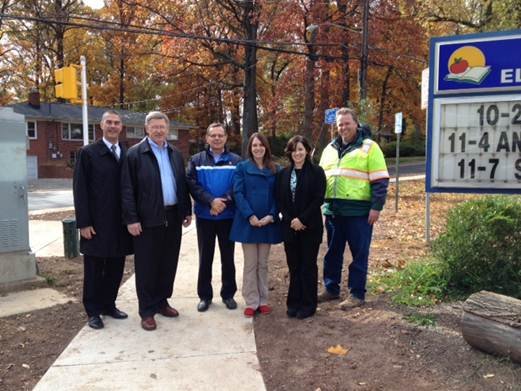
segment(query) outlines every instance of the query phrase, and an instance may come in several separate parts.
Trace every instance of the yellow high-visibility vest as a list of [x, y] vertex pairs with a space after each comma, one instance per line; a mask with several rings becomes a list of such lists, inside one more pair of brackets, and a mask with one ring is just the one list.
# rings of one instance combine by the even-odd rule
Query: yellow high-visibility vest
[[364, 201], [371, 201], [371, 192], [370, 183], [382, 179], [390, 178], [389, 177], [383, 153], [377, 143], [369, 139], [365, 139], [360, 147], [346, 153], [340, 158], [338, 152], [331, 143], [325, 148], [321, 156], [320, 165], [324, 170], [327, 178], [326, 199], [338, 199]]

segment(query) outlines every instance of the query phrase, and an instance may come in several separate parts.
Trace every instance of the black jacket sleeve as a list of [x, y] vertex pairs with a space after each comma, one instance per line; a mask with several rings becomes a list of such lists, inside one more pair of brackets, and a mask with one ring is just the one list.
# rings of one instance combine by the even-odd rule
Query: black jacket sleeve
[[137, 183], [135, 163], [131, 155], [129, 153], [122, 162], [121, 183], [122, 211], [123, 222], [128, 225], [129, 224], [140, 222], [137, 210], [136, 187]]
[[305, 225], [309, 225], [310, 219], [315, 211], [320, 208], [324, 201], [326, 185], [326, 179], [325, 174], [321, 166], [314, 166], [309, 169], [312, 176], [309, 182], [311, 184], [311, 188], [306, 190], [311, 192], [311, 197], [310, 202], [308, 202], [304, 210], [299, 214], [299, 220]]
[[89, 191], [88, 187], [90, 168], [90, 156], [83, 147], [79, 152], [75, 166], [73, 180], [73, 193], [77, 228], [84, 228], [93, 225], [92, 218], [90, 214], [89, 197]]

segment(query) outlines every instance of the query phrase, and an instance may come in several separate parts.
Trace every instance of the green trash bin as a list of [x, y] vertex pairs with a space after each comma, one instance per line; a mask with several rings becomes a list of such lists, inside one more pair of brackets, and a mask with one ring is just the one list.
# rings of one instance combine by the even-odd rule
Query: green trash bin
[[78, 230], [76, 226], [76, 222], [74, 218], [68, 218], [63, 220], [62, 219], [63, 231], [64, 253], [66, 258], [70, 259], [79, 256], [79, 237]]

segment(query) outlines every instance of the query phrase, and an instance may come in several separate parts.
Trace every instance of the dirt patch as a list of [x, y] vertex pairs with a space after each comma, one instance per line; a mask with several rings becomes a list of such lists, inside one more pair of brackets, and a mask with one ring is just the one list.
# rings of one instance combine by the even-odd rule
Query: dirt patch
[[41, 214], [32, 214], [29, 216], [29, 220], [38, 220], [57, 221], [61, 221], [67, 218], [74, 218], [75, 216], [74, 210], [66, 210], [68, 211], [63, 211]]
[[[316, 316], [305, 320], [290, 319], [285, 315], [288, 274], [282, 246], [273, 246], [270, 258], [270, 300], [275, 310], [270, 316], [257, 316], [254, 322], [258, 353], [267, 390], [508, 390], [521, 390], [521, 367], [507, 360], [493, 357], [471, 348], [463, 339], [460, 332], [461, 303], [450, 303], [420, 310], [393, 305], [387, 294], [369, 296], [365, 307], [347, 312], [337, 310], [335, 302], [320, 304]], [[369, 267], [373, 272], [406, 264], [411, 260], [426, 254], [429, 249], [424, 240], [424, 182], [409, 182], [400, 185], [401, 195], [398, 212], [394, 211], [394, 193], [392, 188], [386, 208], [375, 230]], [[448, 209], [462, 201], [476, 196], [446, 195], [432, 196], [432, 236], [436, 236], [442, 231]], [[408, 315], [430, 314], [435, 320], [435, 327], [418, 326], [407, 321]], [[328, 348], [339, 345], [348, 351], [345, 355], [327, 353]], [[319, 270], [321, 271], [325, 247], [323, 243], [319, 256]], [[345, 260], [351, 257], [347, 249]]]

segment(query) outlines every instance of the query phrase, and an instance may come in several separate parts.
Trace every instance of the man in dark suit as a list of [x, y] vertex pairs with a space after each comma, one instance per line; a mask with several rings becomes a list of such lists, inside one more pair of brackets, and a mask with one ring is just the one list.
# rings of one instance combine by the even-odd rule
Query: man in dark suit
[[115, 304], [124, 269], [125, 256], [132, 253], [132, 241], [121, 219], [121, 193], [120, 188], [121, 162], [126, 152], [118, 140], [123, 126], [119, 114], [114, 111], [108, 111], [103, 114], [100, 126], [103, 133], [103, 138], [94, 143], [80, 149], [75, 167], [73, 185], [74, 202], [77, 226], [81, 231], [80, 250], [84, 255], [84, 276], [83, 303], [88, 316], [88, 325], [95, 330], [105, 327], [100, 315], [107, 315], [117, 319], [127, 318], [127, 314], [117, 308]]
[[150, 112], [145, 120], [146, 137], [139, 143], [130, 148], [123, 164], [122, 181], [122, 199], [123, 217], [129, 232], [133, 237], [135, 252], [135, 269], [136, 287], [142, 328], [146, 330], [155, 330], [157, 326], [154, 317], [157, 312], [166, 317], [178, 317], [178, 311], [169, 305], [168, 300], [172, 295], [180, 248], [182, 229], [181, 225], [188, 226], [191, 221], [191, 203], [186, 182], [184, 162], [181, 153], [166, 142], [169, 131], [169, 118], [161, 112]]

